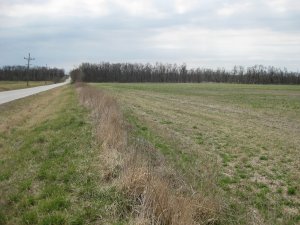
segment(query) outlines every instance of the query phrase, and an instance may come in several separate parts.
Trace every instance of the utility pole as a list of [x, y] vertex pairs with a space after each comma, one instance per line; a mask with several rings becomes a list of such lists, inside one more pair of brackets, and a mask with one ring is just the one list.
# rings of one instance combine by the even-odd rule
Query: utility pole
[[[48, 67], [46, 63], [46, 72], [48, 75]], [[46, 76], [45, 83], [46, 85], [47, 83], [47, 78]]]
[[32, 58], [31, 59], [30, 52], [27, 58], [25, 56], [24, 59], [27, 60], [27, 86], [29, 86], [29, 73], [30, 61], [34, 60], [36, 59]]

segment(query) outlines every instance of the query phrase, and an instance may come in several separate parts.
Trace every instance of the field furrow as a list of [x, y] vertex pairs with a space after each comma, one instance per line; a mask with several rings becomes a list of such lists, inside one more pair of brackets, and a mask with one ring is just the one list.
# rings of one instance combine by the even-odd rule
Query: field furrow
[[[204, 183], [211, 179], [216, 183], [205, 186], [206, 192], [213, 184], [223, 191], [223, 195], [235, 199], [237, 206], [254, 213], [258, 212], [266, 223], [288, 224], [299, 220], [300, 206], [299, 190], [300, 176], [299, 164], [300, 160], [300, 91], [299, 87], [279, 86], [207, 84], [99, 84], [96, 86], [107, 91], [116, 97], [129, 117], [134, 117], [141, 125], [150, 130], [156, 138], [149, 138], [153, 143], [159, 146], [156, 139], [160, 138], [166, 142], [170, 149], [164, 153], [169, 157], [170, 163], [181, 169], [191, 184], [203, 189]], [[218, 173], [217, 177], [212, 178], [212, 174]], [[188, 158], [193, 158], [192, 162]]]

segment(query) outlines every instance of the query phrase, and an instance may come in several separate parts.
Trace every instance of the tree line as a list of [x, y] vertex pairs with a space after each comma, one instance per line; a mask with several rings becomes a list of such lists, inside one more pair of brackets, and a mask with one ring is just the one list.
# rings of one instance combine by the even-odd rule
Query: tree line
[[29, 69], [26, 68], [28, 67], [22, 66], [3, 66], [0, 70], [0, 80], [5, 81], [27, 81], [27, 79], [31, 81], [51, 81], [55, 82], [55, 83], [60, 81], [65, 77], [65, 73], [63, 69], [54, 68], [40, 67], [33, 67]]
[[84, 63], [77, 68], [71, 71], [70, 74], [73, 81], [94, 82], [174, 82], [178, 83], [191, 82], [217, 82], [232, 83], [255, 84], [300, 84], [300, 76], [299, 72], [291, 72], [286, 69], [282, 69], [271, 66], [267, 67], [261, 65], [257, 65], [250, 67], [235, 66], [231, 71], [225, 70], [224, 68], [212, 69], [203, 68], [187, 69], [186, 65], [168, 64], [158, 63], [154, 64], [126, 63], [113, 63], [103, 62], [98, 64]]

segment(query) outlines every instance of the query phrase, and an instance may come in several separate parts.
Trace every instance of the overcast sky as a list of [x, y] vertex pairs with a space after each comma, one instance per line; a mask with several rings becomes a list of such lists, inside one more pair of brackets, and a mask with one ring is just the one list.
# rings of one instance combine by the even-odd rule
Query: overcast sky
[[59, 67], [68, 70], [83, 62], [99, 62], [103, 61], [118, 62], [168, 62], [185, 63], [190, 67], [208, 67], [215, 68], [220, 67], [231, 68], [234, 64], [246, 66], [261, 64], [287, 68], [296, 71], [300, 69], [300, 0], [132, 0], [0, 0], [0, 66], [7, 65], [24, 65], [26, 61], [22, 58], [29, 52], [36, 58], [32, 65], [42, 66], [46, 65]]

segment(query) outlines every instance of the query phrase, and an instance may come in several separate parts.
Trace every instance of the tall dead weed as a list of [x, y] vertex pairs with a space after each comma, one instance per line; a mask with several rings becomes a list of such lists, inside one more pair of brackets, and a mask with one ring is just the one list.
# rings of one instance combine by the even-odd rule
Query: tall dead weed
[[136, 137], [130, 137], [128, 130], [128, 125], [124, 120], [120, 109], [115, 99], [107, 94], [100, 90], [89, 86], [76, 84], [81, 104], [91, 110], [91, 115], [95, 130], [95, 136], [98, 142], [102, 146], [99, 158], [101, 166], [100, 168], [103, 180], [109, 185], [114, 185], [128, 197], [132, 203], [128, 217], [129, 223], [142, 225], [151, 224], [179, 225], [186, 224], [218, 224], [220, 221], [220, 217], [222, 209], [222, 203], [217, 198], [204, 196], [194, 191], [174, 169], [170, 168], [165, 161], [163, 156], [149, 143]]

